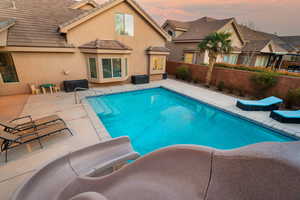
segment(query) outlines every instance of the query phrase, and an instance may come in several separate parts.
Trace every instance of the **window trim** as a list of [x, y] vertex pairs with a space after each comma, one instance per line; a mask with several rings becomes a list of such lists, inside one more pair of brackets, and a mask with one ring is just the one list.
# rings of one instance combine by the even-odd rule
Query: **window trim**
[[[133, 37], [135, 33], [134, 28], [135, 27], [134, 22], [134, 16], [132, 14], [122, 13], [116, 13], [115, 16], [115, 31], [118, 35], [123, 36], [128, 36]], [[124, 30], [123, 29], [124, 34], [123, 34], [120, 32], [118, 32], [116, 27], [117, 25], [117, 15], [122, 15], [123, 21], [122, 19], [123, 23], [122, 21], [122, 26]], [[132, 18], [132, 35], [131, 32], [128, 32], [127, 34], [126, 29], [126, 16], [131, 16]]]
[[[91, 81], [95, 81], [99, 80], [99, 74], [100, 76], [98, 65], [98, 61], [97, 56], [89, 56], [87, 57], [88, 63], [88, 74], [89, 72], [88, 76]], [[97, 78], [93, 78], [91, 75], [90, 64], [90, 58], [91, 58], [95, 59], [96, 63], [96, 66]]]
[[[124, 73], [123, 72], [123, 64], [125, 64], [122, 58], [123, 57], [104, 57], [100, 58], [101, 60], [102, 77], [104, 80], [111, 79], [118, 79], [122, 78]], [[104, 77], [103, 63], [103, 59], [104, 61], [105, 59], [108, 60], [110, 60], [111, 67], [110, 65], [111, 71], [111, 77]], [[116, 59], [120, 59], [121, 61], [121, 76], [114, 76], [114, 67], [113, 60]]]
[[[184, 54], [184, 58], [183, 58], [185, 63], [190, 64], [194, 64], [195, 60], [195, 53], [193, 53], [185, 52]], [[186, 62], [186, 55], [188, 54], [192, 55], [192, 61], [190, 62]]]

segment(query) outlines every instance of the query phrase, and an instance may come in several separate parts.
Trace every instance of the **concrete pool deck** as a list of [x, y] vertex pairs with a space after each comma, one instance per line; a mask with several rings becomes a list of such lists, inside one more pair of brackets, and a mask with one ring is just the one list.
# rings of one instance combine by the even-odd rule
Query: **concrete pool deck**
[[[4, 155], [0, 156], [0, 194], [1, 200], [9, 199], [10, 195], [14, 192], [16, 188], [24, 179], [28, 177], [42, 164], [54, 158], [62, 155], [68, 152], [93, 144], [98, 143], [99, 141], [109, 137], [109, 135], [95, 114], [85, 100], [80, 104], [74, 104], [74, 93], [60, 93], [49, 95], [30, 95], [21, 115], [26, 115], [30, 114], [35, 118], [52, 114], [56, 114], [63, 118], [74, 134], [73, 138], [67, 134], [62, 134], [43, 139], [44, 148], [40, 150], [38, 145], [34, 143], [32, 146], [34, 152], [28, 153], [25, 147], [15, 149], [9, 152], [9, 162], [4, 164]], [[267, 125], [300, 137], [300, 125], [292, 124], [282, 124], [273, 120], [269, 116], [270, 112], [249, 112], [243, 111], [235, 107], [236, 98], [232, 97], [200, 87], [170, 79], [151, 83], [146, 85], [126, 85], [97, 88], [92, 91], [82, 92], [80, 97], [98, 95], [112, 93], [163, 86], [170, 89], [184, 94], [213, 105]]]

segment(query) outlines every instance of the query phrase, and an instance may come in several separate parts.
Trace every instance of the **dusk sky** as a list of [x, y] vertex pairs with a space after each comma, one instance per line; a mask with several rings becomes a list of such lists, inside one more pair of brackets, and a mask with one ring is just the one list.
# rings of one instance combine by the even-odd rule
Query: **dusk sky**
[[253, 23], [258, 30], [274, 33], [276, 32], [280, 35], [300, 35], [300, 0], [136, 0], [141, 6], [145, 8], [152, 17], [161, 25], [166, 19], [185, 20], [191, 20], [206, 16], [217, 18], [226, 18], [235, 17], [239, 23], [248, 24]]

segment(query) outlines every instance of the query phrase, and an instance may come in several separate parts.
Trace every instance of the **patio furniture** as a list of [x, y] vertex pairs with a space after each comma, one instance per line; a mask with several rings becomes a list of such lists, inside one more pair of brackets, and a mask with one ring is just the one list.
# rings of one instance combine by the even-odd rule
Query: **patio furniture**
[[130, 141], [128, 137], [120, 137], [103, 141], [88, 147], [83, 148], [74, 152], [68, 153], [46, 164], [39, 169], [28, 179], [23, 183], [13, 195], [12, 200], [31, 200], [40, 199], [47, 200], [49, 199], [54, 200], [58, 194], [65, 188], [67, 184], [76, 180], [78, 176], [82, 176], [93, 177], [108, 171], [112, 171], [114, 167], [122, 164], [126, 164], [128, 160], [136, 160], [139, 156], [139, 154], [133, 150]]
[[282, 99], [273, 96], [260, 100], [237, 100], [237, 102], [236, 106], [243, 110], [250, 111], [268, 111], [275, 110], [279, 109], [279, 103], [280, 105], [283, 101]]
[[46, 94], [46, 89], [49, 89], [50, 93], [53, 94], [53, 89], [55, 86], [55, 84], [44, 84], [40, 85], [40, 86], [43, 92], [43, 94]]
[[[0, 120], [0, 126], [4, 127], [4, 130], [8, 132], [20, 131], [29, 129], [33, 128], [37, 128], [44, 125], [55, 122], [60, 121], [64, 123], [63, 119], [61, 118], [57, 115], [51, 115], [40, 118], [33, 120], [31, 116], [29, 115], [25, 116], [24, 116], [16, 118], [8, 122]], [[25, 121], [17, 123], [18, 121], [26, 119], [28, 120], [26, 121]]]
[[134, 84], [145, 84], [150, 82], [150, 79], [148, 75], [136, 75], [131, 77], [133, 85]]
[[31, 132], [26, 131], [28, 130], [15, 132], [14, 134], [0, 130], [0, 137], [3, 141], [1, 145], [1, 152], [5, 152], [5, 162], [7, 162], [7, 158], [8, 150], [11, 149], [15, 148], [21, 145], [27, 144], [34, 141], [38, 141], [40, 145], [41, 149], [43, 147], [41, 143], [40, 139], [54, 134], [66, 130], [71, 134], [69, 135], [73, 135], [71, 131], [69, 129], [63, 122], [58, 122], [60, 123], [56, 123], [46, 126], [45, 128], [36, 130], [36, 129]]
[[84, 79], [82, 80], [74, 80], [64, 81], [63, 83], [65, 92], [75, 92], [73, 91], [77, 88], [84, 88], [89, 89], [89, 87], [88, 80]]
[[33, 84], [30, 84], [29, 86], [31, 90], [31, 93], [36, 95], [40, 94], [41, 90], [40, 92], [40, 89], [36, 88], [37, 87]]
[[52, 89], [54, 89], [54, 92], [60, 92], [61, 91], [59, 86], [56, 86]]
[[34, 199], [53, 200], [96, 200], [100, 199], [115, 200], [178, 200], [186, 199], [193, 200], [207, 199], [211, 200], [224, 199], [232, 200], [251, 199], [294, 200], [299, 198], [300, 182], [300, 159], [299, 153], [300, 142], [282, 143], [261, 143], [229, 151], [223, 151], [200, 146], [186, 145], [180, 145], [162, 149], [147, 155], [106, 176], [97, 177], [85, 176], [85, 172], [94, 167], [95, 158], [99, 163], [108, 161], [112, 158], [132, 152], [128, 144], [124, 146], [108, 143], [115, 143], [119, 140], [113, 140], [96, 145], [80, 151], [63, 156], [45, 165], [32, 176], [24, 182], [14, 194], [11, 200], [30, 200]]
[[271, 112], [270, 117], [282, 123], [295, 123], [300, 124], [300, 110], [296, 111], [284, 111], [276, 110]]

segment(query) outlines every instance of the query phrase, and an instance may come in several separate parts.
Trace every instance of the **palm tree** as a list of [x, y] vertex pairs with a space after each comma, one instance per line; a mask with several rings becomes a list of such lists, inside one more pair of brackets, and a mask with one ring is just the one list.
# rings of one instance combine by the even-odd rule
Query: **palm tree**
[[206, 86], [209, 87], [211, 81], [213, 68], [219, 54], [220, 55], [227, 54], [231, 52], [232, 48], [231, 33], [224, 32], [220, 32], [220, 33], [215, 32], [205, 37], [204, 40], [199, 43], [198, 47], [202, 53], [203, 52], [208, 51], [209, 63], [209, 69], [207, 73], [206, 80]]

